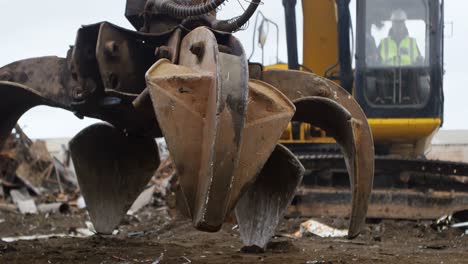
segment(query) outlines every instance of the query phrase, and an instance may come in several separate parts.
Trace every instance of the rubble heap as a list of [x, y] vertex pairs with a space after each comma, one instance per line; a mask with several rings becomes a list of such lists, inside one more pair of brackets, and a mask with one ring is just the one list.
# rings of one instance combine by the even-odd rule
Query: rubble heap
[[[54, 210], [60, 208], [64, 210], [69, 207], [64, 205], [69, 201], [76, 199], [78, 192], [78, 186], [76, 178], [72, 169], [70, 169], [70, 160], [68, 152], [64, 153], [63, 161], [49, 154], [45, 141], [41, 140], [32, 140], [23, 132], [21, 128], [17, 125], [7, 140], [0, 152], [0, 200], [2, 208], [9, 208], [16, 211], [16, 206], [23, 213], [36, 213], [39, 209], [47, 207], [50, 210], [51, 203], [59, 203]], [[44, 203], [36, 207], [36, 203]]]

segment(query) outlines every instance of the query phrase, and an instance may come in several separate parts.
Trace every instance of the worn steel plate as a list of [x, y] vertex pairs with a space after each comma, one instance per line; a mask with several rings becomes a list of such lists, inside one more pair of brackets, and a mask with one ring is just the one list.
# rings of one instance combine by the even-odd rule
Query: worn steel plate
[[70, 148], [80, 188], [92, 221], [97, 232], [109, 234], [116, 228], [136, 198], [144, 189], [158, 167], [160, 162], [155, 139], [127, 136], [110, 124], [100, 123], [87, 127], [72, 139], [70, 143]]

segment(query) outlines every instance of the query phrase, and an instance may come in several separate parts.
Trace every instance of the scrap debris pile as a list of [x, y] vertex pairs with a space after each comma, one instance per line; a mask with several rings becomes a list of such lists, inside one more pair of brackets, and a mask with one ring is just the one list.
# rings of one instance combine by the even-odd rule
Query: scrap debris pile
[[70, 166], [70, 158], [68, 152], [61, 153], [63, 158], [54, 157], [49, 154], [45, 141], [41, 140], [31, 141], [17, 124], [7, 140], [4, 147], [0, 152], [0, 165], [2, 169], [0, 172], [0, 185], [1, 207], [13, 211], [19, 210], [22, 213], [34, 213], [56, 211], [67, 212], [69, 209], [69, 202], [77, 199], [78, 195], [77, 181], [74, 173]]
[[[51, 156], [44, 140], [31, 140], [17, 124], [0, 152], [0, 200], [0, 211], [17, 212], [24, 214], [49, 213], [54, 212], [71, 213], [86, 206], [81, 195], [68, 148], [63, 145], [60, 154]], [[169, 156], [162, 164], [148, 185], [148, 187], [135, 202], [128, 213], [134, 213], [146, 205], [154, 201], [155, 205], [160, 206], [165, 205], [165, 197], [173, 192], [175, 184], [171, 185], [175, 172]]]

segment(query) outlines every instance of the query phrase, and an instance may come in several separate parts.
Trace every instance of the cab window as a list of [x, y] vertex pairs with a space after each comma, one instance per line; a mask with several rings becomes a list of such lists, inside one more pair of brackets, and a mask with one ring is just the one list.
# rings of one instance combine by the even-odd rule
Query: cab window
[[365, 33], [365, 72], [366, 98], [371, 105], [387, 106], [392, 107], [396, 105], [422, 107], [428, 100], [430, 92], [430, 61], [429, 48], [430, 38], [429, 23], [429, 5], [428, 0], [367, 0], [365, 7], [366, 14]]

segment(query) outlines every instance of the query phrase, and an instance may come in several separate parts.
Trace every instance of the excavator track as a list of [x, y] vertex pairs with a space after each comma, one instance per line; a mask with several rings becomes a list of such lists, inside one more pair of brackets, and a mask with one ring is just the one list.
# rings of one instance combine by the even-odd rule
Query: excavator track
[[[425, 173], [430, 174], [452, 176], [450, 175], [464, 176], [468, 176], [468, 163], [440, 160], [420, 159], [416, 159], [393, 157], [375, 155], [375, 165], [378, 170], [393, 171], [404, 171]], [[345, 169], [345, 166], [342, 154], [305, 154], [295, 153], [299, 160], [308, 168], [315, 170], [321, 170], [327, 168], [341, 168]]]
[[[374, 181], [374, 189], [370, 198], [368, 218], [417, 219], [436, 219], [443, 215], [468, 208], [468, 195], [466, 191], [468, 183], [468, 163], [438, 160], [402, 158], [385, 155], [376, 155], [375, 160], [376, 171]], [[306, 216], [338, 216], [345, 217], [349, 211], [348, 204], [351, 196], [347, 188], [348, 184], [346, 172], [346, 167], [343, 157], [336, 146], [326, 146], [315, 152], [307, 152], [296, 145], [296, 146], [287, 145], [306, 168], [306, 172], [302, 185], [289, 209], [289, 215], [299, 214]]]

